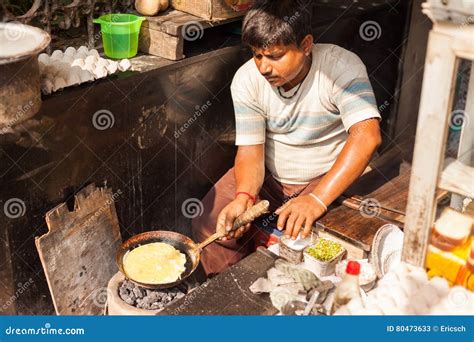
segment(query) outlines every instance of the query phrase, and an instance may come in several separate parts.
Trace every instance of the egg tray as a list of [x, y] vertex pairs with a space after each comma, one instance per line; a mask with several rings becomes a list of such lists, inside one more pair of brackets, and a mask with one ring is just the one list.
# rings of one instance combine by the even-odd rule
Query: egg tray
[[123, 72], [131, 68], [131, 64], [129, 60], [125, 59], [118, 61], [111, 60], [100, 57], [98, 51], [94, 49], [89, 49], [85, 46], [81, 46], [77, 50], [73, 47], [68, 47], [64, 52], [61, 50], [56, 50], [50, 55], [43, 53], [38, 56], [39, 67], [41, 78], [41, 90], [43, 94], [48, 95], [52, 93], [68, 87], [104, 78], [119, 71]]

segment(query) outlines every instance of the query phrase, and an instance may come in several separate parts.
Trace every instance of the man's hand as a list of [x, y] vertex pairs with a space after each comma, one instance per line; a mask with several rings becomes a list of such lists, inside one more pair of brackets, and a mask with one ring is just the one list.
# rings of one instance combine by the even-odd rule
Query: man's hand
[[289, 201], [275, 211], [275, 213], [279, 216], [277, 224], [278, 229], [283, 230], [286, 226], [285, 235], [286, 237], [296, 239], [302, 227], [304, 227], [302, 238], [306, 238], [310, 234], [314, 221], [321, 217], [325, 212], [326, 210], [316, 199], [309, 195], [301, 195]]
[[253, 203], [251, 199], [247, 197], [243, 196], [239, 196], [228, 204], [220, 213], [217, 220], [216, 232], [228, 233], [227, 235], [220, 240], [224, 241], [229, 240], [233, 238], [237, 239], [241, 237], [246, 231], [248, 231], [251, 225], [250, 223], [244, 226], [239, 228], [235, 231], [231, 231], [233, 225], [236, 218], [243, 213], [248, 209], [252, 207]]

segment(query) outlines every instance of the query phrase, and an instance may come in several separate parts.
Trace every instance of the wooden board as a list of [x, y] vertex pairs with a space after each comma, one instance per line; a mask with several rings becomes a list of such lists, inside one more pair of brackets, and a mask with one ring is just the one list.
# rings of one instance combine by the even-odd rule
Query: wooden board
[[227, 269], [206, 283], [195, 289], [189, 294], [160, 312], [159, 315], [275, 315], [278, 311], [272, 305], [268, 294], [254, 294], [249, 290], [249, 286], [260, 277], [266, 277], [267, 270], [274, 266], [274, 261], [279, 257], [264, 248], [259, 248], [258, 250], [241, 261]]
[[[399, 165], [387, 165], [372, 171], [361, 177], [346, 193], [346, 195], [357, 195], [367, 199], [375, 199], [380, 205], [402, 211], [406, 209], [410, 170], [409, 165], [404, 163]], [[372, 242], [376, 232], [380, 227], [388, 222], [378, 217], [365, 217], [358, 211], [340, 205], [333, 208], [322, 218], [318, 222], [327, 232], [336, 236], [367, 252], [370, 251]], [[399, 219], [399, 215], [383, 211], [383, 215], [386, 215], [395, 220]], [[402, 228], [403, 224], [398, 224]]]
[[35, 240], [41, 261], [44, 269], [57, 315], [95, 315], [102, 314], [106, 303], [108, 281], [118, 271], [115, 261], [116, 250], [121, 242], [118, 220], [114, 204], [115, 195], [109, 188], [97, 188], [92, 183], [75, 196], [75, 207], [71, 213], [64, 202], [46, 214], [46, 220], [49, 232]]
[[221, 0], [188, 0], [184, 1], [180, 0], [171, 0], [171, 5], [178, 10], [190, 13], [208, 20], [219, 20], [243, 16], [250, 7], [252, 2], [251, 0], [239, 1], [240, 5], [236, 6], [232, 6], [232, 3], [236, 3], [235, 1]]
[[232, 18], [223, 20], [216, 22], [211, 22], [196, 16], [183, 12], [175, 10], [167, 10], [161, 14], [151, 17], [147, 17], [147, 20], [142, 23], [139, 39], [139, 47], [140, 51], [150, 54], [173, 60], [178, 60], [184, 58], [183, 52], [185, 42], [198, 40], [203, 34], [205, 29], [239, 20], [238, 18]]

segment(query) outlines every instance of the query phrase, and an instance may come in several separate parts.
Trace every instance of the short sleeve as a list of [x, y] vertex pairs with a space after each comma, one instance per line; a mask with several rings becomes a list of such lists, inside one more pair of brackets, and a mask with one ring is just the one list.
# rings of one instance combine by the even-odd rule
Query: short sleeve
[[357, 55], [349, 51], [339, 48], [336, 54], [331, 72], [333, 81], [332, 90], [330, 93], [330, 101], [339, 111], [344, 126], [347, 132], [352, 125], [365, 120], [373, 118], [381, 119], [377, 106], [373, 90], [367, 74], [366, 67]]
[[242, 70], [239, 70], [234, 77], [231, 87], [231, 91], [235, 113], [236, 129], [236, 145], [256, 145], [265, 143], [266, 131], [266, 121], [262, 107], [258, 102], [254, 93], [248, 83], [243, 80], [241, 73]]

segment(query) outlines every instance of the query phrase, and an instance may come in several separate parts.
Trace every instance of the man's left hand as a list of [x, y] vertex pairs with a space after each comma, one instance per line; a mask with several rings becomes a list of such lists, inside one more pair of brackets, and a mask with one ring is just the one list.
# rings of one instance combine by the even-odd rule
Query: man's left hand
[[275, 211], [276, 214], [279, 215], [277, 226], [279, 230], [283, 230], [285, 228], [285, 237], [296, 239], [302, 228], [304, 227], [302, 234], [302, 238], [306, 238], [310, 234], [314, 221], [321, 217], [326, 212], [325, 208], [309, 195], [301, 195], [289, 201]]

